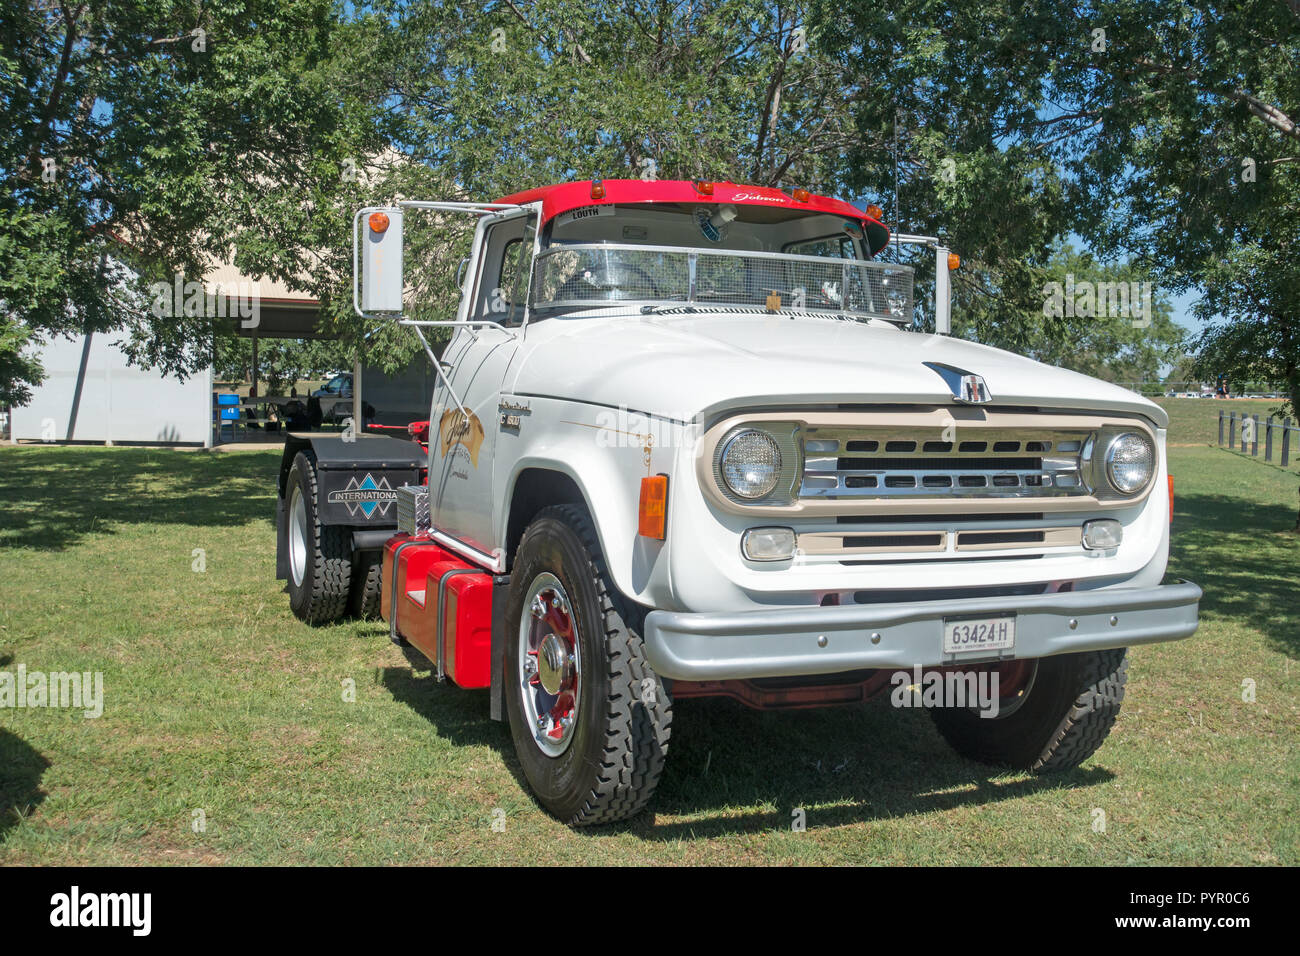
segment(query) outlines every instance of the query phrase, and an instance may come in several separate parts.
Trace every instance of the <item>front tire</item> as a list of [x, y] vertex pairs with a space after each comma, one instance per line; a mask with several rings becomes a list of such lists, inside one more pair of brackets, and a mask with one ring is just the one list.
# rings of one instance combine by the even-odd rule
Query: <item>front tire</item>
[[939, 732], [958, 754], [983, 763], [1040, 773], [1060, 772], [1078, 766], [1102, 745], [1117, 718], [1124, 695], [1126, 679], [1126, 648], [1051, 656], [1039, 660], [1033, 682], [1024, 699], [1002, 717], [986, 718], [969, 709], [934, 708], [929, 712]]
[[512, 571], [506, 615], [507, 639], [505, 662], [506, 706], [515, 748], [525, 776], [541, 804], [560, 820], [576, 827], [625, 820], [642, 810], [653, 794], [664, 766], [670, 733], [671, 705], [666, 689], [645, 660], [640, 629], [643, 612], [622, 598], [610, 581], [593, 524], [584, 507], [563, 505], [544, 509], [528, 527], [520, 543]]
[[347, 609], [352, 572], [351, 533], [347, 528], [320, 524], [318, 509], [318, 493], [315, 455], [304, 450], [295, 456], [286, 484], [287, 503], [285, 519], [288, 523], [286, 538], [289, 552], [288, 583], [291, 610], [298, 618], [311, 625], [325, 624], [340, 618]]

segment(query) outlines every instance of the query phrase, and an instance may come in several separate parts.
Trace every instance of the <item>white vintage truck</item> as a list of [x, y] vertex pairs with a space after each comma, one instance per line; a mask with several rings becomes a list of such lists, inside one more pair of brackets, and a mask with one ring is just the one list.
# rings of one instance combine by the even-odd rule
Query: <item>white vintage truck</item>
[[[645, 807], [665, 766], [674, 701], [723, 694], [758, 709], [856, 703], [929, 676], [995, 677], [996, 706], [930, 706], [939, 731], [963, 756], [1032, 772], [1069, 769], [1096, 751], [1111, 728], [1124, 693], [1126, 647], [1188, 637], [1197, 629], [1199, 587], [1164, 581], [1173, 501], [1165, 454], [1166, 414], [1154, 403], [1115, 386], [947, 335], [950, 255], [937, 239], [893, 237], [935, 252], [937, 335], [915, 331], [911, 268], [878, 258], [892, 240], [879, 211], [808, 193], [719, 182], [594, 180], [530, 190], [493, 203], [405, 202], [360, 210], [354, 221], [357, 312], [378, 319], [454, 329], [440, 357], [425, 345], [439, 377], [424, 448], [395, 438], [290, 435], [280, 473], [279, 562], [296, 614], [313, 623], [380, 610], [393, 640], [420, 650], [442, 680], [488, 691], [492, 717], [508, 719], [519, 761], [541, 804], [574, 826], [622, 820]], [[424, 323], [403, 317], [403, 224], [407, 217], [467, 215], [478, 220], [455, 319]]]

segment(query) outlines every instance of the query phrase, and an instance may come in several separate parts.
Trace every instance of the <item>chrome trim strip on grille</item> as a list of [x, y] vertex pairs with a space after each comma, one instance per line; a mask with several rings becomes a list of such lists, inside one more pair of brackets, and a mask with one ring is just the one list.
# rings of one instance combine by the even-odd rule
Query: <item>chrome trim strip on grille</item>
[[1017, 552], [1041, 552], [1049, 549], [1082, 548], [1081, 525], [1062, 527], [1021, 526], [1017, 527], [983, 527], [975, 529], [942, 530], [938, 529], [904, 529], [881, 531], [846, 530], [805, 532], [797, 534], [797, 549], [802, 554], [814, 558], [851, 556], [869, 554], [911, 554]]
[[1001, 428], [953, 428], [948, 441], [935, 436], [932, 429], [912, 427], [832, 427], [807, 429], [804, 434], [805, 462], [799, 493], [801, 498], [869, 499], [898, 497], [945, 498], [1029, 498], [1083, 496], [1090, 493], [1083, 476], [1083, 454], [1094, 432], [1087, 429]]
[[955, 550], [959, 552], [980, 552], [1071, 547], [1078, 548], [1082, 546], [1082, 526], [1048, 528], [1005, 530], [976, 530], [956, 532]]
[[812, 556], [834, 556], [860, 554], [905, 552], [942, 552], [947, 550], [949, 536], [946, 531], [924, 530], [902, 530], [898, 531], [862, 531], [806, 532], [797, 535], [797, 547], [802, 553]]

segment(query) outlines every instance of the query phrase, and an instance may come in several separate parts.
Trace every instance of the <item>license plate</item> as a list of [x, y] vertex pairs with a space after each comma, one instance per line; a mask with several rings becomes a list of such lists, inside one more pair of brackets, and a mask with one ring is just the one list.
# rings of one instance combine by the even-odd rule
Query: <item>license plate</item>
[[1015, 614], [981, 618], [945, 619], [943, 623], [943, 654], [958, 654], [983, 653], [1013, 649], [1015, 645]]

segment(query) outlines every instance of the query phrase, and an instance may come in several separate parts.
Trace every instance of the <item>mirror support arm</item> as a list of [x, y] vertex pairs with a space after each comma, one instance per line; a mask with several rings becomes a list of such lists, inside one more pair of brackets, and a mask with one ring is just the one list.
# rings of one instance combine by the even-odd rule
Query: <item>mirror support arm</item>
[[404, 322], [403, 325], [409, 325], [419, 340], [427, 357], [461, 413], [465, 424], [469, 423], [469, 413], [451, 385], [450, 381], [443, 368], [442, 364], [434, 354], [426, 338], [418, 325]]

